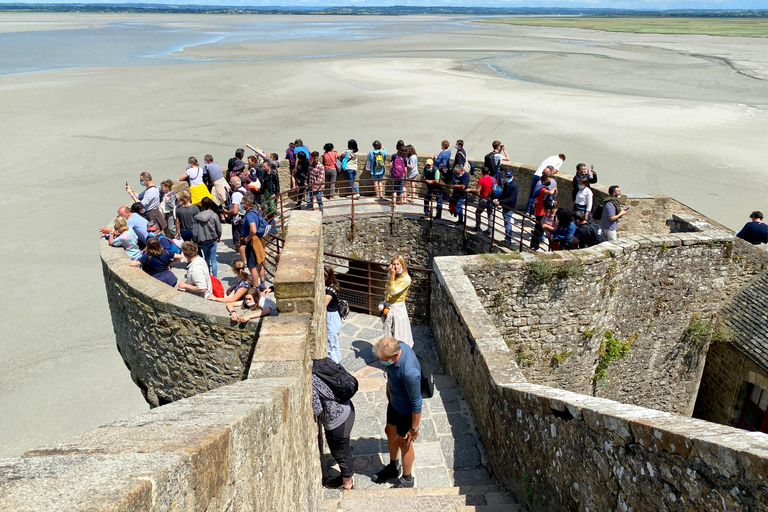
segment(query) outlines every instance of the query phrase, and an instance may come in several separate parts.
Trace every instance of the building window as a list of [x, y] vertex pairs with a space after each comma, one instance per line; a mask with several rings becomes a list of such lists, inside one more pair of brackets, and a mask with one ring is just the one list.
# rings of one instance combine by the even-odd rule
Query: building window
[[768, 414], [765, 413], [768, 406], [768, 392], [753, 384], [749, 384], [747, 390], [747, 394], [740, 421], [738, 427], [743, 429], [768, 433]]

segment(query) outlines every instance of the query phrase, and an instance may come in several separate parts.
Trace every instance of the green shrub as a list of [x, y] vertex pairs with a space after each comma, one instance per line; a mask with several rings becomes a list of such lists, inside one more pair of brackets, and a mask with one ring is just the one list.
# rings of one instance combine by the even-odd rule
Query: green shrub
[[600, 357], [592, 379], [593, 383], [607, 379], [607, 368], [615, 360], [623, 359], [629, 354], [632, 342], [638, 337], [638, 333], [633, 334], [626, 341], [622, 341], [614, 336], [612, 332], [606, 330], [599, 352]]
[[584, 272], [583, 265], [578, 261], [569, 260], [565, 262], [562, 266], [558, 267], [556, 271], [556, 277], [561, 278], [573, 278], [581, 276]]
[[569, 356], [571, 355], [572, 351], [564, 351], [562, 352], [556, 353], [552, 356], [551, 363], [551, 368], [558, 368], [562, 363], [566, 361]]
[[527, 264], [528, 278], [532, 281], [538, 284], [550, 284], [554, 278], [555, 274], [552, 264], [548, 261], [544, 260], [538, 260]]

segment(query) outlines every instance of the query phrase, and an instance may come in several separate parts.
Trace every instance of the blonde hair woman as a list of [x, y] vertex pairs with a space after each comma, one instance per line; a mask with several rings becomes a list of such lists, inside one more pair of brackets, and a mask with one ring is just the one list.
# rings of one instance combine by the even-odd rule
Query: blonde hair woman
[[134, 230], [127, 225], [127, 221], [122, 215], [118, 215], [113, 221], [114, 226], [108, 237], [108, 243], [112, 246], [124, 248], [128, 256], [133, 260], [138, 260], [142, 255], [138, 245], [138, 237]]
[[391, 336], [412, 348], [414, 344], [409, 317], [405, 304], [406, 298], [411, 282], [404, 259], [400, 254], [391, 259], [389, 267], [389, 276], [385, 300], [381, 305], [384, 316], [384, 336]]

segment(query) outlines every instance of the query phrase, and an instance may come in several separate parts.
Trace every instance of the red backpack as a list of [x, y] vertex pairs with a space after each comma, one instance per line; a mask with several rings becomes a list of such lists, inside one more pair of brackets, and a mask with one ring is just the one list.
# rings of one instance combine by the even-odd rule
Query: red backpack
[[220, 298], [224, 298], [225, 294], [223, 286], [221, 282], [218, 278], [214, 276], [210, 276], [211, 281], [212, 285], [212, 292], [215, 297]]

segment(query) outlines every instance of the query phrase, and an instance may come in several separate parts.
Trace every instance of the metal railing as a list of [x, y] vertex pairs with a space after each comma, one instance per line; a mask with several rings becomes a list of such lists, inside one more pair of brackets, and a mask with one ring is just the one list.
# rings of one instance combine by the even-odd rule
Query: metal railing
[[[381, 263], [353, 258], [331, 253], [324, 253], [324, 264], [333, 269], [340, 288], [339, 297], [348, 301], [351, 310], [374, 315], [379, 315], [378, 304], [385, 299], [388, 280], [388, 263]], [[412, 267], [408, 267], [408, 273], [411, 279], [411, 284], [406, 299], [406, 306], [412, 322], [421, 325], [428, 325], [430, 317], [430, 287], [431, 269]]]
[[[440, 186], [444, 194], [442, 213], [438, 208], [439, 201], [434, 193], [426, 200], [427, 186], [419, 180], [396, 180], [389, 178], [380, 180], [356, 180], [357, 193], [348, 180], [335, 182], [334, 197], [330, 197], [330, 183], [324, 187], [322, 200], [324, 219], [334, 219], [345, 218], [350, 220], [352, 237], [355, 233], [355, 220], [363, 217], [388, 216], [393, 227], [395, 216], [404, 216], [429, 219], [431, 236], [434, 222], [455, 226], [462, 231], [463, 240], [466, 247], [469, 234], [489, 241], [488, 250], [500, 250], [549, 249], [549, 242], [541, 237], [536, 219], [520, 211], [501, 206], [488, 206], [488, 202], [472, 192], [467, 192], [462, 202], [451, 191], [452, 187], [445, 185]], [[297, 187], [277, 195], [274, 199], [275, 220], [278, 234], [282, 234], [284, 224], [289, 218], [293, 210], [307, 207], [308, 187]], [[395, 186], [400, 186], [405, 195], [402, 199], [393, 195]], [[451, 204], [459, 205], [461, 213], [451, 214]], [[318, 210], [319, 202], [313, 197], [312, 206]]]

